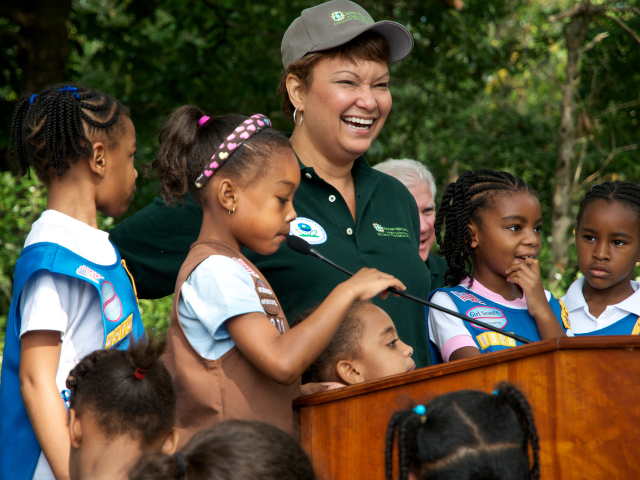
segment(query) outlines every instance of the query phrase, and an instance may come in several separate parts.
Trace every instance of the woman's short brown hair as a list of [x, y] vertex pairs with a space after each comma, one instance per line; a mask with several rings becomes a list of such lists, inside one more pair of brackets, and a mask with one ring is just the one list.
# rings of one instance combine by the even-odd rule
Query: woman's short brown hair
[[277, 95], [283, 95], [281, 106], [282, 112], [288, 117], [292, 116], [295, 109], [289, 97], [286, 85], [286, 79], [289, 74], [293, 74], [300, 79], [303, 91], [307, 90], [313, 82], [313, 71], [316, 65], [323, 59], [333, 59], [339, 57], [353, 63], [363, 60], [367, 61], [382, 62], [389, 64], [391, 59], [391, 52], [388, 42], [379, 34], [369, 31], [342, 45], [319, 52], [311, 53], [290, 64], [281, 78], [277, 90]]

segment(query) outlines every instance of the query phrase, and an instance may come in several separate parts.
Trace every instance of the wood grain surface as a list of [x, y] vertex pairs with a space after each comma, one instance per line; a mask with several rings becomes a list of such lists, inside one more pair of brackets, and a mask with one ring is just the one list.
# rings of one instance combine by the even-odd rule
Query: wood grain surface
[[426, 403], [440, 394], [463, 389], [474, 389], [491, 392], [500, 381], [510, 381], [524, 392], [532, 406], [541, 444], [541, 479], [640, 479], [640, 336], [600, 337], [596, 336], [548, 340], [478, 357], [427, 368], [358, 385], [297, 399], [293, 405], [301, 414], [303, 447], [310, 455], [320, 480], [384, 479], [384, 455], [386, 430], [389, 419], [395, 411]]

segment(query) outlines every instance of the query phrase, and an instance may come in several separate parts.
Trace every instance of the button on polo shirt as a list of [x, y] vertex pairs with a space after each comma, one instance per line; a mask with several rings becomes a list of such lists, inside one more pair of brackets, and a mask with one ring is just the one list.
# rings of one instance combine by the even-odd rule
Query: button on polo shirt
[[[419, 255], [419, 220], [417, 206], [409, 191], [397, 180], [370, 167], [362, 156], [354, 163], [352, 170], [355, 185], [356, 205], [356, 217], [355, 222], [345, 201], [337, 189], [319, 177], [311, 167], [307, 167], [300, 161], [301, 183], [294, 197], [294, 206], [299, 219], [309, 219], [324, 230], [326, 240], [313, 246], [317, 251], [350, 271], [355, 272], [364, 267], [374, 268], [397, 277], [405, 284], [408, 293], [426, 299], [430, 289], [429, 271]], [[274, 290], [290, 322], [307, 309], [319, 305], [338, 284], [348, 279], [347, 275], [316, 258], [296, 253], [283, 244], [275, 255], [263, 256], [248, 251], [244, 252], [266, 277]], [[384, 301], [377, 295], [372, 301], [388, 313], [394, 322], [400, 338], [415, 349], [413, 357], [418, 367], [428, 366], [429, 360], [425, 314], [424, 307], [405, 298], [390, 296]], [[317, 238], [321, 240], [324, 236], [318, 231]], [[295, 221], [291, 231], [295, 233]], [[333, 196], [335, 201], [327, 202]]]

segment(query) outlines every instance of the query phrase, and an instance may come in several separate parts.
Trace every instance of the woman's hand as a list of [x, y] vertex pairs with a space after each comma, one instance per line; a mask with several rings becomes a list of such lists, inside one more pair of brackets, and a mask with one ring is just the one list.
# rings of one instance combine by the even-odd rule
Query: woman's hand
[[534, 318], [537, 324], [541, 339], [554, 338], [565, 336], [565, 333], [552, 310], [547, 299], [542, 282], [539, 261], [534, 258], [527, 258], [523, 261], [519, 259], [514, 259], [509, 267], [506, 271], [508, 282], [517, 284], [522, 290], [526, 298], [527, 307], [529, 312]]
[[368, 300], [380, 293], [382, 299], [386, 299], [389, 293], [386, 289], [393, 288], [403, 291], [407, 289], [403, 283], [391, 275], [379, 271], [375, 269], [367, 268], [362, 268], [352, 277], [341, 284], [346, 288], [350, 289], [356, 301], [363, 301]]

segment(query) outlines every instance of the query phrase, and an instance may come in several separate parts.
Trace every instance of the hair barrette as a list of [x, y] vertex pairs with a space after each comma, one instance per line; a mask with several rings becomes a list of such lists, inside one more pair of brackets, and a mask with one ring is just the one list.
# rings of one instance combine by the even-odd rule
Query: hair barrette
[[35, 94], [31, 96], [30, 99], [30, 105], [33, 104], [33, 103], [35, 99], [38, 95], [39, 94]]
[[424, 405], [417, 405], [417, 406], [413, 408], [413, 412], [420, 416], [420, 420], [423, 424], [427, 421], [427, 416], [425, 415], [426, 411], [426, 409]]
[[57, 90], [60, 91], [66, 91], [73, 92], [76, 99], [80, 100], [80, 97], [78, 93], [77, 92], [77, 87], [72, 87], [69, 85], [68, 85], [63, 88]]
[[203, 115], [198, 121], [198, 125], [201, 126], [209, 120], [210, 118], [209, 116]]

